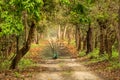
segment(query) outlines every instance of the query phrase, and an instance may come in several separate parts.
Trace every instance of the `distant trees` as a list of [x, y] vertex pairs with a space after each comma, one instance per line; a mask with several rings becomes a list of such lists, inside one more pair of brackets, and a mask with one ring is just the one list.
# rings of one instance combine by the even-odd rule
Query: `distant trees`
[[[62, 0], [67, 2], [69, 1], [70, 3], [69, 8], [68, 6], [70, 13], [70, 23], [74, 24], [76, 26], [75, 28], [75, 32], [74, 32], [76, 37], [75, 38], [76, 46], [78, 51], [82, 50], [83, 49], [87, 52], [85, 53], [88, 54], [94, 50], [95, 48], [99, 48], [99, 55], [109, 54], [108, 55], [109, 59], [113, 58], [112, 57], [112, 48], [118, 37], [118, 44], [119, 42], [119, 27], [118, 28], [117, 25], [117, 21], [119, 24], [119, 17], [120, 16], [116, 16], [120, 14], [119, 9], [119, 0], [111, 1], [113, 0], [105, 0], [101, 1], [89, 0], [81, 1], [83, 0]], [[117, 37], [116, 39], [116, 35], [117, 33]], [[118, 27], [119, 25], [118, 23]], [[83, 46], [84, 48], [82, 48]], [[119, 49], [118, 50], [119, 52]]]
[[[67, 41], [71, 40], [69, 35], [68, 34], [69, 30], [69, 26], [67, 27], [67, 31], [65, 27], [61, 27], [66, 25], [67, 24], [65, 23], [74, 25], [72, 31], [74, 32], [69, 33], [69, 34], [74, 35], [74, 38], [76, 46], [78, 52], [84, 50], [86, 53], [86, 55], [90, 53], [95, 49], [98, 48], [99, 50], [99, 54], [100, 56], [106, 54], [107, 54], [109, 59], [113, 58], [112, 57], [112, 47], [114, 46], [115, 42], [117, 42], [119, 43], [120, 39], [119, 41], [119, 12], [120, 14], [119, 5], [119, 0], [113, 0], [115, 1], [109, 0], [96, 1], [94, 0], [83, 0], [85, 1], [79, 0], [60, 0], [60, 5], [56, 7], [59, 13], [61, 7], [62, 12], [56, 15], [57, 18], [55, 19], [60, 20], [56, 23], [60, 25], [59, 28], [61, 30], [60, 34], [66, 32], [66, 35], [67, 33], [69, 40]], [[64, 14], [66, 13], [68, 15], [61, 15], [59, 14]], [[65, 17], [64, 21], [63, 22], [63, 17]], [[116, 48], [117, 49], [120, 53], [119, 49]], [[118, 48], [119, 48], [119, 44], [118, 44]], [[72, 36], [71, 38], [73, 38]], [[117, 40], [118, 38], [118, 41]]]

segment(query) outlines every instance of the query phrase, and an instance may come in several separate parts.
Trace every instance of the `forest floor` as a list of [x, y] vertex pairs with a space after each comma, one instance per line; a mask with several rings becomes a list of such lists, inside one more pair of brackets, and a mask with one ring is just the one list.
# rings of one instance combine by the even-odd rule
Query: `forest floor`
[[[57, 59], [52, 59], [52, 57], [48, 58], [43, 58], [41, 57], [41, 53], [50, 53], [49, 49], [48, 48], [48, 42], [44, 41], [39, 45], [33, 45], [29, 52], [28, 56], [23, 57], [25, 58], [32, 59], [32, 61], [36, 64], [33, 66], [27, 67], [23, 69], [9, 70], [1, 71], [0, 74], [0, 80], [120, 80], [120, 69], [113, 70], [107, 69], [105, 69], [109, 66], [109, 62], [108, 61], [104, 61], [95, 63], [91, 63], [89, 58], [88, 57], [74, 58], [67, 57], [61, 58], [60, 57]], [[61, 52], [64, 52], [64, 50], [61, 50]], [[65, 51], [66, 53], [66, 49], [65, 47]], [[71, 50], [73, 49], [71, 48], [70, 48]]]

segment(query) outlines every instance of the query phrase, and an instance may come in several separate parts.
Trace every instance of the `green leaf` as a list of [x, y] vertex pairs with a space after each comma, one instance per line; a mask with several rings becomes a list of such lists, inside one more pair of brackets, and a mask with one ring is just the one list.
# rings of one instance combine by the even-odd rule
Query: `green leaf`
[[68, 0], [60, 0], [61, 3], [66, 5], [70, 5], [70, 1]]
[[95, 2], [95, 0], [86, 0], [88, 4], [91, 4]]

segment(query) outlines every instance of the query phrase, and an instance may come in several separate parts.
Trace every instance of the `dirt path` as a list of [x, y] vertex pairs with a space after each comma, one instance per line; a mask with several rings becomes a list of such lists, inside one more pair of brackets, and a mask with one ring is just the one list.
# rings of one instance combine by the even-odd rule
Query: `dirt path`
[[43, 63], [41, 65], [41, 63], [36, 66], [38, 66], [45, 67], [46, 69], [45, 71], [38, 73], [36, 73], [34, 77], [33, 76], [34, 80], [104, 80], [102, 79], [93, 73], [88, 70], [83, 64], [77, 61], [77, 59], [58, 59], [56, 60], [47, 60]]

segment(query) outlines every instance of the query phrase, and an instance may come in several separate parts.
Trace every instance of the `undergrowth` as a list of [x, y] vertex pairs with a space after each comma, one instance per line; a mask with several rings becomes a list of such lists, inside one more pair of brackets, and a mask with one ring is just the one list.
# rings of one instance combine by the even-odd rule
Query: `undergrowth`
[[21, 60], [18, 65], [19, 68], [22, 69], [32, 66], [34, 66], [35, 65], [33, 61], [29, 59], [23, 59], [25, 58], [21, 59]]
[[[9, 70], [10, 64], [11, 66], [11, 60], [6, 58], [4, 58], [0, 56], [0, 71]], [[26, 68], [32, 66], [34, 66], [34, 64], [32, 60], [23, 58], [23, 60], [22, 58], [18, 65], [19, 68], [21, 69]]]
[[7, 70], [8, 70], [11, 62], [10, 61], [6, 59], [7, 60], [1, 60], [1, 57], [0, 59], [0, 71]]
[[87, 55], [85, 53], [85, 51], [79, 53], [79, 55], [80, 57], [87, 56], [90, 60], [86, 63], [88, 64], [95, 63], [107, 61], [110, 65], [105, 68], [111, 70], [117, 69], [120, 69], [120, 63], [118, 61], [118, 55], [119, 55], [117, 51], [115, 50], [113, 50], [112, 54], [112, 58], [110, 59], [108, 58], [108, 54], [106, 54], [106, 53], [100, 56], [99, 55], [99, 49], [95, 49], [95, 50]]

